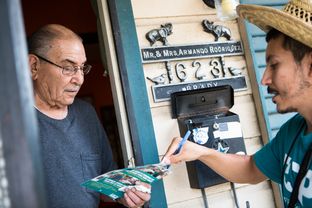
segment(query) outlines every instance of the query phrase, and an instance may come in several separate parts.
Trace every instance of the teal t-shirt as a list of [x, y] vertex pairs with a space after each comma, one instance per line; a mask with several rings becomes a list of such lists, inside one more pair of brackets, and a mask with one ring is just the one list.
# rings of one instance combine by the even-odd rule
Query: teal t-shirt
[[[301, 115], [297, 114], [289, 120], [282, 126], [274, 139], [266, 145], [254, 155], [254, 158], [256, 165], [262, 173], [272, 180], [280, 184], [282, 188], [283, 197], [285, 205], [288, 205], [289, 201], [296, 177], [298, 173], [304, 156], [312, 142], [312, 133], [305, 134], [306, 128], [306, 123], [304, 119]], [[307, 172], [300, 185], [298, 197], [298, 202], [296, 207], [312, 207], [312, 166], [311, 163], [309, 169]], [[292, 143], [293, 147], [291, 149]]]

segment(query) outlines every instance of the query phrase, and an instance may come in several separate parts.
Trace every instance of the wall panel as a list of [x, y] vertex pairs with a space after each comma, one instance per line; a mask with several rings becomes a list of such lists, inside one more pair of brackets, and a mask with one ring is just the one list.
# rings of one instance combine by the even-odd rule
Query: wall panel
[[[210, 43], [214, 42], [214, 36], [205, 32], [201, 24], [204, 19], [212, 21], [217, 25], [225, 26], [231, 30], [232, 40], [241, 41], [237, 20], [227, 21], [223, 22], [217, 19], [215, 11], [204, 4], [203, 1], [193, 0], [162, 0], [158, 1], [144, 0], [132, 0], [132, 3], [139, 44], [141, 48], [150, 47], [149, 41], [145, 38], [146, 33], [153, 29], [160, 28], [160, 25], [167, 23], [172, 23], [173, 27], [173, 32], [167, 39], [170, 45], [185, 45]], [[261, 138], [261, 134], [250, 82], [249, 73], [244, 55], [224, 57], [226, 67], [233, 67], [242, 68], [242, 74], [245, 75], [247, 86], [246, 90], [235, 92], [235, 104], [231, 110], [240, 116], [246, 149], [248, 154], [252, 154], [262, 147]], [[168, 207], [173, 208], [190, 207], [195, 208], [204, 207], [201, 190], [190, 188], [185, 162], [177, 165], [172, 166], [172, 173], [163, 179]], [[171, 108], [170, 101], [160, 102], [154, 102], [151, 87], [155, 84], [147, 79], [144, 87], [147, 91], [153, 123], [159, 157], [161, 159], [173, 137], [179, 136], [179, 130], [177, 120], [171, 118]], [[273, 195], [270, 184], [266, 181], [257, 185], [251, 185], [245, 184], [237, 185], [237, 190], [240, 206], [245, 207], [245, 201], [249, 200], [253, 207], [275, 207]], [[235, 207], [233, 196], [229, 182], [223, 184], [211, 187], [205, 189], [207, 196], [209, 207]], [[196, 70], [192, 65], [193, 60], [200, 61], [204, 70], [209, 69], [209, 63], [212, 58], [208, 58], [181, 60], [169, 61], [174, 70], [174, 66], [178, 63], [183, 63], [186, 67], [190, 82], [196, 81], [194, 74]], [[144, 76], [152, 78], [166, 73], [165, 61], [156, 63], [143, 63], [143, 70]], [[174, 73], [173, 76], [173, 83], [179, 83], [180, 81]], [[206, 77], [209, 81], [214, 78], [208, 71]], [[162, 46], [162, 42], [156, 42], [153, 46], [158, 47]], [[261, 49], [261, 44], [257, 43], [263, 39], [261, 36], [256, 42]], [[230, 73], [226, 72], [224, 77], [232, 77]], [[220, 41], [226, 41], [225, 38], [220, 38]]]

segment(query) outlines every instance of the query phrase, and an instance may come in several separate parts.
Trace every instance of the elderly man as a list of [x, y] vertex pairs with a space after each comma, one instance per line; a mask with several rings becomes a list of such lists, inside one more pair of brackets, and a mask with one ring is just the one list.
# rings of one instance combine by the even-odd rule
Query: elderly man
[[239, 15], [245, 18], [268, 33], [266, 39], [268, 43], [266, 51], [266, 61], [267, 65], [262, 80], [262, 84], [268, 86], [268, 92], [274, 95], [272, 99], [277, 106], [277, 110], [281, 113], [290, 112], [299, 112], [283, 125], [274, 139], [253, 155], [247, 156], [228, 154], [224, 154], [197, 144], [191, 142], [187, 142], [180, 153], [176, 155], [173, 154], [178, 145], [180, 138], [174, 139], [164, 158], [172, 163], [176, 163], [180, 161], [200, 160], [230, 181], [241, 183], [258, 183], [265, 180], [267, 177], [280, 184], [281, 184], [285, 207], [312, 207], [312, 181], [311, 160], [312, 138], [312, 26], [312, 0], [291, 0], [282, 11], [268, 7], [252, 5], [239, 5], [237, 9]]
[[[62, 207], [68, 208], [79, 207], [88, 208], [86, 207], [94, 208], [98, 207], [100, 198], [99, 194], [88, 190], [80, 186], [81, 183], [115, 168], [110, 147], [104, 130], [99, 121], [93, 108], [85, 102], [75, 98], [84, 81], [84, 75], [90, 72], [91, 66], [86, 63], [86, 56], [82, 40], [79, 36], [69, 29], [63, 26], [55, 24], [51, 24], [41, 28], [32, 35], [29, 40], [29, 64], [34, 88], [35, 108], [37, 109], [44, 166], [44, 170], [47, 194], [48, 206], [57, 208]], [[122, 204], [129, 207], [136, 207], [141, 206], [150, 199], [150, 194], [145, 193], [135, 190], [127, 190], [123, 199], [117, 200]]]

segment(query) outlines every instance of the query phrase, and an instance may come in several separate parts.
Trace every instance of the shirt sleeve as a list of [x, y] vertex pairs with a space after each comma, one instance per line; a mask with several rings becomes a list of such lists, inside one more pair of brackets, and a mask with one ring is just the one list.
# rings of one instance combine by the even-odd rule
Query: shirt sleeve
[[256, 165], [262, 173], [272, 180], [278, 183], [282, 183], [282, 176], [284, 160], [285, 155], [290, 147], [290, 145], [295, 138], [296, 133], [300, 127], [304, 123], [304, 119], [298, 114], [297, 114], [283, 124], [275, 137], [261, 149], [255, 153], [254, 158]]
[[267, 144], [261, 149], [257, 152], [255, 153], [254, 158], [256, 165], [262, 173], [272, 180], [278, 183], [281, 183], [281, 171], [282, 173], [280, 166], [281, 162], [275, 147], [277, 142], [277, 140], [278, 134], [271, 142]]

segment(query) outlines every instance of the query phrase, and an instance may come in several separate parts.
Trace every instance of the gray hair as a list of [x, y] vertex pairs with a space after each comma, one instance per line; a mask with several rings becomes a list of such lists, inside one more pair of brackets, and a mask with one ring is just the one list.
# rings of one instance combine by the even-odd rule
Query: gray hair
[[57, 24], [49, 24], [40, 28], [31, 35], [28, 39], [28, 52], [31, 54], [40, 54], [42, 55], [47, 53], [53, 46], [53, 42], [56, 40], [61, 40], [76, 39], [82, 42], [82, 38], [67, 27]]

